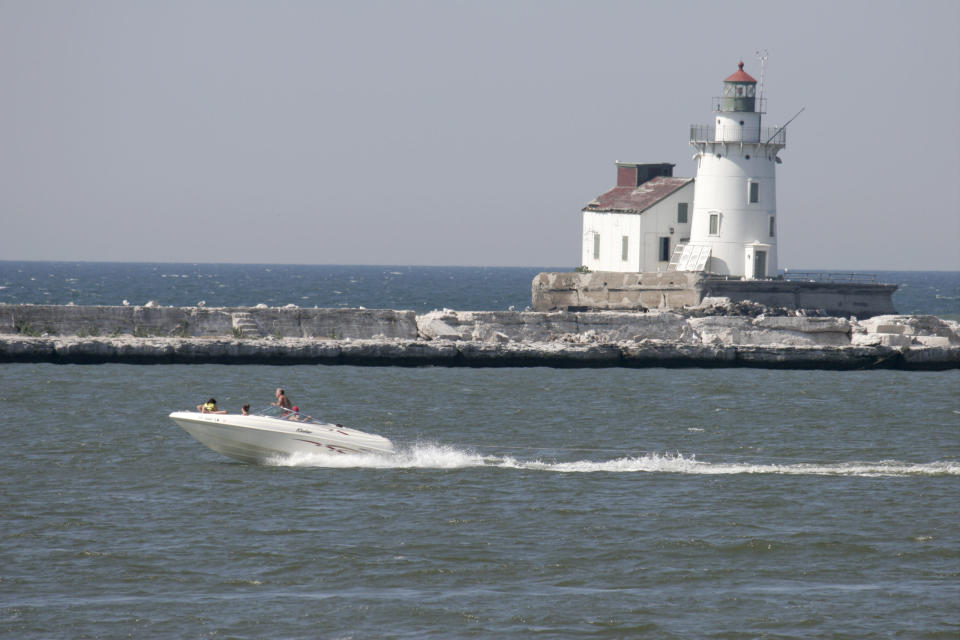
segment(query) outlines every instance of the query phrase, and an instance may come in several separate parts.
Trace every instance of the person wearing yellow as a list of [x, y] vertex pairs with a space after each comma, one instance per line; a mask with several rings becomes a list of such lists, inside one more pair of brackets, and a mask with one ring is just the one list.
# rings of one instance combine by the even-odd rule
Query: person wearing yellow
[[210, 398], [207, 402], [197, 406], [197, 410], [201, 413], [206, 413], [225, 414], [228, 412], [224, 410], [218, 410], [215, 398]]

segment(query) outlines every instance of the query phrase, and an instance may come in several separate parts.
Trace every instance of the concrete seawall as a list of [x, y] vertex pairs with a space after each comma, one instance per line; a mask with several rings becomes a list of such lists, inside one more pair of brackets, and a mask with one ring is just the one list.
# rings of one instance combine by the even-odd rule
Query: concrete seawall
[[845, 318], [751, 315], [710, 315], [669, 312], [460, 312], [447, 310], [418, 315], [411, 311], [351, 309], [251, 308], [91, 307], [31, 305], [0, 305], [0, 362], [107, 363], [211, 363], [334, 364], [410, 366], [695, 367], [740, 367], [846, 369], [885, 368], [916, 370], [960, 369], [960, 324], [929, 316], [882, 316], [860, 321]]
[[861, 370], [866, 369], [943, 370], [960, 368], [960, 349], [883, 347], [822, 347], [687, 345], [653, 341], [646, 342], [583, 345], [548, 343], [493, 344], [476, 342], [373, 340], [319, 342], [294, 339], [240, 341], [205, 338], [152, 338], [136, 339], [98, 338], [28, 338], [18, 337], [0, 337], [0, 363], [47, 362], [61, 364], [95, 364], [116, 363], [139, 364], [262, 364], [285, 365], [310, 364], [378, 366], [416, 366], [489, 367], [540, 366], [561, 368], [640, 367], [747, 367], [781, 369]]
[[294, 307], [243, 307], [231, 308], [135, 306], [0, 305], [0, 334], [43, 335], [75, 335], [87, 337], [131, 335], [137, 337], [208, 337], [229, 336], [238, 338], [287, 337], [342, 339], [349, 338], [357, 339], [378, 337], [393, 338], [417, 338], [416, 317], [415, 312], [377, 309], [315, 309]]
[[895, 314], [892, 297], [897, 285], [871, 283], [725, 279], [698, 272], [675, 271], [648, 273], [598, 271], [585, 273], [539, 273], [532, 282], [532, 306], [535, 311], [621, 310], [668, 309], [678, 310], [700, 304], [705, 298], [724, 297], [735, 302], [750, 301], [772, 307], [781, 307], [796, 310], [822, 311], [831, 315], [864, 319], [872, 316]]

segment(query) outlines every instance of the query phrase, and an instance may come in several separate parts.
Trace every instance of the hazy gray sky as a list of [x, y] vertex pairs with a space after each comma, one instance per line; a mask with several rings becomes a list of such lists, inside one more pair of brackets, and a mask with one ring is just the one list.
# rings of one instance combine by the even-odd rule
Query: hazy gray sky
[[450, 265], [576, 266], [580, 261], [581, 207], [615, 184], [615, 160], [676, 162], [675, 175], [694, 176], [688, 125], [711, 123], [711, 100], [739, 60], [759, 79], [758, 49], [769, 50], [764, 82], [769, 124], [781, 124], [803, 107], [807, 110], [790, 125], [777, 178], [780, 267], [792, 268], [889, 269], [960, 269], [960, 6], [956, 0], [787, 2], [501, 1], [77, 1], [0, 0], [0, 259]]

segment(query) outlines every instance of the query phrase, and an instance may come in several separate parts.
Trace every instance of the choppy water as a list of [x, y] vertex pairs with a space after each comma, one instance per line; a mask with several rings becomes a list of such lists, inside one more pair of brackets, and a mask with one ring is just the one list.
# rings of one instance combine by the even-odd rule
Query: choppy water
[[[226, 637], [233, 638], [417, 638], [492, 637], [677, 638], [957, 638], [960, 623], [960, 372], [703, 370], [600, 370], [293, 367], [196, 365], [177, 366], [0, 364], [0, 418], [4, 456], [0, 494], [0, 636], [14, 638]], [[306, 457], [265, 467], [235, 463], [203, 447], [165, 416], [214, 395], [225, 408], [265, 404], [278, 384], [306, 411], [388, 436], [401, 446], [397, 457]]]
[[[656, 638], [958, 637], [960, 631], [960, 372], [703, 370], [586, 370], [216, 366], [74, 366], [0, 364], [0, 442], [6, 455], [0, 482], [0, 636], [14, 638], [317, 638], [529, 637]], [[539, 269], [55, 263], [0, 262], [0, 303], [144, 304], [277, 305], [340, 307], [503, 309], [529, 305], [530, 282]], [[228, 409], [267, 403], [278, 384], [307, 412], [392, 437], [400, 447], [396, 457], [305, 457], [260, 467], [235, 463], [203, 447], [166, 417], [213, 395]], [[886, 272], [878, 279], [902, 285], [894, 299], [899, 311], [960, 318], [960, 273]]]
[[408, 309], [422, 312], [444, 307], [465, 310], [504, 310], [512, 306], [521, 310], [530, 305], [532, 280], [541, 268], [289, 265], [106, 263], [0, 262], [0, 303], [119, 305], [125, 300], [134, 305], [141, 305], [152, 300], [162, 305], [191, 306], [203, 301], [207, 306], [254, 306], [261, 303], [273, 306], [292, 304], [303, 307], [339, 308], [352, 307]]
[[[259, 304], [330, 308], [357, 307], [403, 309], [425, 312], [435, 309], [488, 310], [524, 309], [530, 304], [532, 279], [541, 271], [567, 270], [571, 268], [284, 265], [28, 262], [0, 261], [0, 303], [27, 304], [121, 305], [124, 300], [135, 306], [152, 300], [161, 305], [192, 306], [202, 301], [209, 306], [253, 306]], [[875, 271], [877, 281], [900, 285], [893, 299], [897, 311], [906, 314], [930, 314], [960, 320], [960, 272]]]

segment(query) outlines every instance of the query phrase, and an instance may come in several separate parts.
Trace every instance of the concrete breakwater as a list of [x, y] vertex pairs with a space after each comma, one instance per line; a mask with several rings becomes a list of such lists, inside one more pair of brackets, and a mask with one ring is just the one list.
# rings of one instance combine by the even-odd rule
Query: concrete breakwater
[[863, 319], [873, 316], [895, 314], [892, 296], [898, 285], [866, 282], [849, 282], [775, 279], [771, 280], [728, 279], [699, 272], [674, 271], [647, 273], [597, 271], [584, 273], [539, 273], [532, 282], [532, 306], [535, 311], [619, 310], [668, 309], [680, 310], [701, 304], [704, 299], [722, 297], [735, 302], [749, 301], [775, 307], [815, 312], [844, 317], [854, 316]]
[[626, 367], [675, 366], [854, 369], [885, 368], [928, 370], [960, 368], [960, 324], [931, 316], [879, 316], [868, 319], [766, 315], [761, 309], [730, 316], [730, 301], [712, 300], [688, 312], [462, 312], [446, 310], [417, 315], [411, 311], [348, 309], [156, 307], [93, 307], [38, 305], [0, 305], [0, 362], [109, 363], [230, 363], [485, 366]]

